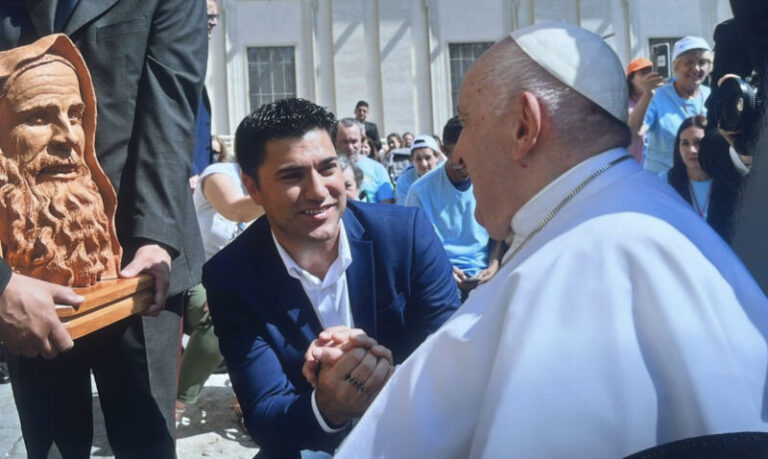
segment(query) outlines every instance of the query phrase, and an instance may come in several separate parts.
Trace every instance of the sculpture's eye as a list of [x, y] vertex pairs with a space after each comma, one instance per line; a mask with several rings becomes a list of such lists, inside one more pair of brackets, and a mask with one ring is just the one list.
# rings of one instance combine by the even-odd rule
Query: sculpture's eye
[[25, 123], [29, 125], [35, 126], [39, 126], [47, 124], [47, 117], [45, 111], [36, 111], [28, 116]]
[[77, 125], [81, 124], [83, 116], [84, 108], [85, 107], [79, 106], [74, 107], [70, 108], [69, 113], [69, 117], [71, 125]]

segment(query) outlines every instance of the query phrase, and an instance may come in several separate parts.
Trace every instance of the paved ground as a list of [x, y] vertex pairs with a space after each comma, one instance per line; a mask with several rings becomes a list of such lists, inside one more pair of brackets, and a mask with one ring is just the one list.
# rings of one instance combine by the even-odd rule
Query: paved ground
[[[191, 405], [187, 410], [178, 429], [177, 452], [179, 458], [252, 458], [259, 450], [246, 433], [238, 427], [236, 417], [232, 409], [232, 394], [228, 375], [212, 375], [207, 383], [196, 405]], [[25, 459], [26, 455], [10, 384], [0, 384], [0, 458]], [[107, 441], [97, 397], [94, 392], [94, 438], [91, 457], [102, 458], [113, 457]], [[49, 458], [61, 458], [57, 451], [52, 451]]]

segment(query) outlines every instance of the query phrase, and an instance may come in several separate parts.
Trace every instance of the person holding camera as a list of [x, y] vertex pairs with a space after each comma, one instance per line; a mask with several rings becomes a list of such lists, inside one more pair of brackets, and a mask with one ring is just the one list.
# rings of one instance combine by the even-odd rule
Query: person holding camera
[[709, 45], [702, 37], [686, 36], [676, 42], [674, 46], [672, 64], [674, 79], [657, 90], [644, 93], [630, 117], [628, 123], [633, 133], [640, 136], [647, 135], [647, 147], [643, 168], [658, 174], [673, 167], [672, 154], [676, 133], [682, 121], [689, 117], [701, 114], [706, 115], [705, 102], [710, 93], [710, 89], [703, 85], [711, 70], [713, 59], [712, 51]]

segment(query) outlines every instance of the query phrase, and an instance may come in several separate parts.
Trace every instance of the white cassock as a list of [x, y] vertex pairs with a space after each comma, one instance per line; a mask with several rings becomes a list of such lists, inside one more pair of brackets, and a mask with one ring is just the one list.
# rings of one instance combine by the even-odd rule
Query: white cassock
[[[672, 188], [629, 160], [615, 165], [584, 188], [487, 285], [482, 285], [444, 326], [430, 337], [403, 363], [340, 448], [338, 458], [462, 458], [466, 457], [617, 458], [668, 441], [713, 433], [767, 430], [766, 376], [768, 365], [768, 301], [733, 252]], [[580, 163], [536, 195], [513, 217], [514, 247], [541, 222], [542, 218], [580, 183], [603, 165], [627, 153], [617, 148]]]

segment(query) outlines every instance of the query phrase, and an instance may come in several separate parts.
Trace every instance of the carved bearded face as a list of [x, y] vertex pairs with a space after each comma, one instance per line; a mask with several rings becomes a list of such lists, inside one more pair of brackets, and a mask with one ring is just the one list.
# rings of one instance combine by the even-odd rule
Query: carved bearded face
[[8, 79], [4, 96], [0, 99], [0, 236], [3, 242], [5, 259], [17, 271], [40, 279], [71, 286], [93, 285], [110, 265], [113, 255], [110, 248], [109, 223], [101, 196], [83, 159], [86, 137], [83, 126], [85, 107], [75, 71], [67, 62], [59, 59], [48, 59], [39, 64], [30, 66]]

